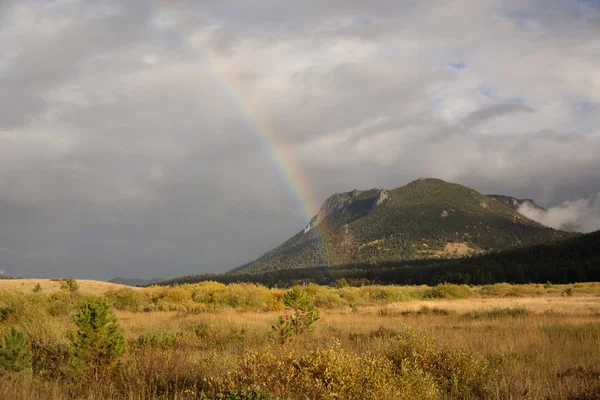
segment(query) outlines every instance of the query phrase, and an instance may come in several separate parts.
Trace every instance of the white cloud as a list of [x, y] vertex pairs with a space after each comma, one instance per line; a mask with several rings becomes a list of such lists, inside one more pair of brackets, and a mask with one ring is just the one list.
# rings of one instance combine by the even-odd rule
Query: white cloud
[[520, 206], [518, 211], [525, 216], [551, 228], [588, 233], [600, 230], [600, 192], [586, 199], [582, 199], [571, 201], [567, 201], [557, 206], [544, 210], [537, 209], [526, 202]]

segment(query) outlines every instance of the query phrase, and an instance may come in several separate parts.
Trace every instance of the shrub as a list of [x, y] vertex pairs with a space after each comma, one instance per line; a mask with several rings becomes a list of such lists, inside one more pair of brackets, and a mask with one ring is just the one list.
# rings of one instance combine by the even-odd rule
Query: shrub
[[33, 289], [32, 290], [33, 293], [38, 293], [42, 291], [42, 287], [41, 287], [40, 283], [37, 283]]
[[490, 310], [486, 311], [473, 311], [465, 313], [463, 316], [467, 318], [474, 319], [480, 319], [485, 318], [492, 319], [507, 318], [511, 317], [513, 318], [517, 318], [529, 315], [530, 311], [524, 307], [517, 306], [513, 308], [494, 308]]
[[18, 321], [25, 315], [27, 311], [27, 300], [23, 294], [18, 293], [0, 292], [0, 321], [9, 321], [7, 320]]
[[387, 356], [400, 371], [407, 370], [414, 370], [421, 371], [426, 376], [431, 376], [442, 390], [454, 396], [461, 397], [468, 394], [485, 397], [489, 375], [488, 362], [481, 356], [458, 349], [438, 346], [433, 338], [414, 332], [407, 326], [404, 331], [398, 333], [387, 352]]
[[343, 303], [342, 299], [334, 290], [329, 290], [325, 292], [317, 293], [314, 298], [314, 305], [318, 307], [331, 309], [333, 308], [340, 307]]
[[178, 286], [174, 286], [176, 287], [168, 288], [164, 297], [165, 300], [172, 303], [183, 303], [187, 301], [191, 300], [192, 297], [190, 292], [186, 288]]
[[31, 371], [31, 358], [28, 351], [27, 340], [25, 333], [16, 329], [15, 327], [11, 327], [9, 331], [4, 336], [4, 342], [0, 350], [0, 369], [5, 372], [16, 372]]
[[345, 278], [341, 278], [336, 281], [336, 288], [340, 289], [343, 288], [348, 287], [349, 285]]
[[470, 287], [466, 285], [459, 285], [451, 284], [443, 283], [445, 284], [440, 284], [430, 289], [429, 293], [426, 293], [425, 297], [432, 298], [440, 299], [449, 298], [467, 298], [472, 297], [473, 293]]
[[96, 380], [112, 372], [121, 365], [121, 358], [126, 350], [124, 338], [113, 311], [104, 298], [87, 302], [80, 307], [74, 318], [78, 329], [76, 333], [70, 335], [73, 359], [71, 365], [71, 369], [79, 378]]
[[277, 355], [270, 352], [254, 353], [246, 357], [240, 366], [228, 376], [228, 381], [219, 383], [223, 387], [239, 386], [255, 390], [259, 388], [275, 398], [347, 399], [431, 399], [440, 397], [434, 381], [418, 371], [405, 369], [402, 375], [396, 374], [394, 363], [382, 355], [365, 354], [361, 356], [345, 352], [337, 341], [334, 344], [324, 349], [319, 349], [297, 358], [292, 354]]
[[105, 295], [115, 309], [127, 311], [136, 312], [140, 311], [144, 308], [145, 302], [144, 296], [140, 292], [133, 289], [127, 288], [120, 288], [122, 289], [108, 291]]
[[61, 289], [72, 293], [76, 292], [79, 288], [78, 284], [74, 278], [67, 278], [67, 279], [61, 282]]
[[404, 311], [400, 313], [406, 316], [410, 315], [421, 316], [427, 316], [431, 315], [438, 316], [447, 316], [454, 313], [446, 309], [434, 307], [430, 307], [424, 304], [418, 311]]

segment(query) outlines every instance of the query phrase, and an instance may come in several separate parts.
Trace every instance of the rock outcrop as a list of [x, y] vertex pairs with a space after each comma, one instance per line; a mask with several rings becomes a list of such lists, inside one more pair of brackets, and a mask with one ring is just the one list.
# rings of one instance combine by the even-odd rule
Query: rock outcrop
[[387, 191], [383, 189], [379, 191], [379, 192], [373, 203], [372, 208], [373, 209], [375, 209], [383, 204], [389, 199], [389, 195]]

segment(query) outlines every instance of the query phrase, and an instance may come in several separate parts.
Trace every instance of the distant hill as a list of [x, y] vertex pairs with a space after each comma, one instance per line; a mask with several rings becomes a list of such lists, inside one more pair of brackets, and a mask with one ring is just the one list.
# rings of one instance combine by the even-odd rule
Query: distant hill
[[162, 281], [166, 278], [155, 277], [157, 278], [147, 279], [125, 278], [118, 277], [110, 280], [108, 282], [122, 285], [133, 286], [145, 286], [154, 284]]
[[436, 179], [422, 178], [394, 190], [374, 189], [336, 194], [327, 199], [318, 212], [304, 229], [281, 245], [254, 261], [235, 269], [230, 273], [259, 273], [289, 269], [359, 264], [377, 264], [409, 260], [462, 257], [492, 251], [552, 242], [574, 236], [569, 233], [545, 227], [519, 214], [511, 198], [506, 196], [485, 196], [470, 188]]

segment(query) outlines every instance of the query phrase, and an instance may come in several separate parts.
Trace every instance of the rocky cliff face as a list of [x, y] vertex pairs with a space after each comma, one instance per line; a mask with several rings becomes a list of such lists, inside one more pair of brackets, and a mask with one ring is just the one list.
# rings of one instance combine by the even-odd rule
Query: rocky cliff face
[[325, 219], [328, 217], [337, 217], [342, 215], [346, 212], [347, 208], [362, 191], [355, 189], [353, 191], [344, 193], [335, 194], [327, 199], [313, 218], [304, 230], [304, 233], [308, 233], [312, 229], [320, 224]]
[[386, 202], [389, 198], [389, 194], [388, 193], [385, 189], [381, 189], [378, 194], [374, 202], [373, 201], [372, 209], [374, 209], [380, 206]]

